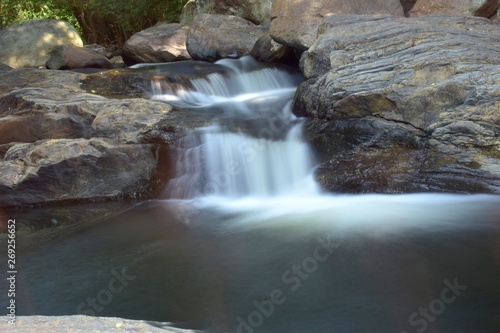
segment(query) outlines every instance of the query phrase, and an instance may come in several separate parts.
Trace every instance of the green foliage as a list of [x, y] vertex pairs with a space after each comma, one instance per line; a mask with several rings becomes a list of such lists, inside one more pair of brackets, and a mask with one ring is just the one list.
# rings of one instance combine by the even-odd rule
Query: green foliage
[[29, 1], [9, 0], [0, 0], [0, 30], [11, 25], [31, 20], [48, 19], [60, 19], [68, 22], [79, 29], [79, 25], [72, 11], [67, 7], [57, 7], [54, 1], [48, 0], [50, 1], [33, 0]]
[[81, 32], [86, 43], [111, 44], [121, 45], [134, 33], [152, 26], [159, 22], [179, 22], [180, 13], [187, 0], [123, 0], [119, 1], [91, 0], [32, 0], [28, 1], [12, 0], [0, 0], [0, 28], [28, 20], [51, 18], [62, 19], [74, 25]]

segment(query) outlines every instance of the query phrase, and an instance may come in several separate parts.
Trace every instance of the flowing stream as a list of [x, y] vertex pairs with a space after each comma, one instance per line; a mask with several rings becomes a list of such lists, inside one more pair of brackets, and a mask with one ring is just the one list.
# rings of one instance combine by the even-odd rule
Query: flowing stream
[[[189, 112], [210, 112], [214, 118], [213, 125], [195, 130], [180, 141], [174, 152], [175, 175], [166, 186], [163, 199], [116, 207], [105, 204], [6, 212], [19, 221], [19, 314], [114, 316], [155, 321], [190, 330], [247, 333], [259, 332], [418, 333], [500, 333], [500, 197], [491, 195], [413, 194], [401, 195], [346, 195], [322, 193], [313, 179], [314, 157], [302, 136], [302, 120], [293, 116], [290, 110], [296, 87], [303, 79], [299, 72], [290, 69], [260, 64], [250, 58], [218, 61], [219, 71], [191, 81], [188, 86], [167, 89], [159, 82], [153, 82], [153, 99], [165, 101]], [[169, 71], [181, 65], [166, 65], [160, 70], [168, 75]], [[0, 307], [6, 306], [2, 297]]]
[[196, 198], [202, 196], [218, 196], [222, 198], [237, 199], [248, 197], [268, 198], [293, 194], [298, 195], [313, 195], [319, 193], [312, 178], [314, 160], [306, 143], [302, 138], [301, 127], [302, 121], [293, 116], [291, 109], [292, 100], [296, 89], [303, 77], [296, 71], [281, 69], [260, 64], [248, 56], [238, 60], [222, 60], [217, 63], [226, 70], [227, 74], [211, 74], [206, 78], [193, 80], [191, 90], [163, 91], [159, 88], [154, 89], [153, 99], [166, 101], [178, 107], [194, 109], [202, 108], [206, 112], [218, 113], [217, 118], [212, 126], [200, 129], [183, 140], [179, 145], [176, 167], [177, 175], [167, 186], [166, 197], [171, 198]]

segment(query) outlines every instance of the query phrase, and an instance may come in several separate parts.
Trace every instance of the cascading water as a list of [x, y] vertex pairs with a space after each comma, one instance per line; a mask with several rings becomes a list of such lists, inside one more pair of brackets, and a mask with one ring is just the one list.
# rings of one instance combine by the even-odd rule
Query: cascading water
[[265, 66], [248, 57], [237, 60], [223, 60], [216, 63], [223, 69], [223, 74], [213, 73], [206, 78], [193, 80], [191, 90], [161, 91], [159, 83], [153, 84], [153, 99], [165, 101], [178, 107], [196, 109], [202, 108], [204, 112], [213, 112], [218, 115], [215, 125], [200, 129], [180, 142], [176, 166], [177, 176], [168, 183], [166, 196], [170, 198], [190, 198], [211, 195], [229, 198], [254, 197], [265, 197], [296, 194], [310, 194], [318, 192], [312, 179], [313, 157], [301, 134], [301, 121], [291, 113], [291, 103], [297, 86], [302, 80], [301, 73], [287, 69]]
[[210, 126], [196, 130], [180, 141], [177, 148], [176, 175], [167, 185], [165, 197], [171, 199], [200, 199], [207, 198], [211, 200], [196, 200], [196, 208], [215, 207], [220, 211], [235, 213], [238, 217], [231, 221], [231, 226], [294, 225], [309, 221], [308, 228], [317, 225], [328, 225], [330, 229], [340, 228], [369, 230], [373, 235], [375, 229], [385, 234], [432, 225], [451, 227], [469, 223], [477, 211], [471, 208], [498, 201], [498, 197], [485, 195], [468, 196], [436, 194], [386, 195], [329, 195], [321, 193], [313, 178], [314, 159], [308, 146], [302, 137], [302, 121], [292, 114], [291, 105], [297, 87], [303, 79], [302, 74], [296, 70], [261, 64], [249, 56], [236, 60], [222, 60], [215, 63], [218, 69], [205, 77], [192, 79], [189, 85], [178, 89], [162, 88], [161, 82], [153, 82], [153, 99], [166, 102], [180, 108], [188, 109], [192, 112], [207, 112], [214, 115], [214, 123]]

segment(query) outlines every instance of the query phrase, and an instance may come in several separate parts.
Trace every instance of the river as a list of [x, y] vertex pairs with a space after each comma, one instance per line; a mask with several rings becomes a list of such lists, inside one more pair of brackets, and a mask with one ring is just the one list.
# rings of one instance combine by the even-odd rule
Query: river
[[[314, 181], [315, 158], [302, 136], [302, 120], [293, 116], [290, 111], [295, 89], [303, 78], [295, 70], [258, 64], [249, 58], [219, 61], [222, 71], [192, 82], [191, 87], [166, 90], [157, 82], [153, 83], [152, 99], [168, 102], [189, 112], [214, 112], [214, 123], [192, 132], [175, 147], [175, 176], [166, 184], [164, 193], [158, 199], [141, 202], [105, 203], [6, 211], [9, 217], [18, 220], [18, 315], [64, 315], [79, 314], [120, 317], [165, 322], [177, 327], [210, 332], [284, 332], [451, 333], [500, 332], [500, 197], [492, 195], [414, 194], [388, 195], [377, 194], [351, 195], [323, 193]], [[0, 305], [6, 306], [3, 296]]]

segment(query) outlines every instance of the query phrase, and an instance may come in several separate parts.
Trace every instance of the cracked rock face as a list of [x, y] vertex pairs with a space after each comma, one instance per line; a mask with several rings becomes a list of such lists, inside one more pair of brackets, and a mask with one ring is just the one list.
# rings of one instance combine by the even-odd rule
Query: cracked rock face
[[483, 18], [439, 16], [408, 18], [379, 16], [327, 15], [318, 29], [318, 37], [310, 49], [302, 55], [301, 65], [307, 80], [300, 86], [294, 109], [296, 115], [312, 117], [307, 126], [308, 135], [319, 152], [322, 164], [316, 176], [328, 190], [346, 192], [404, 192], [427, 191], [500, 193], [500, 111], [500, 47], [500, 32], [497, 24]]

